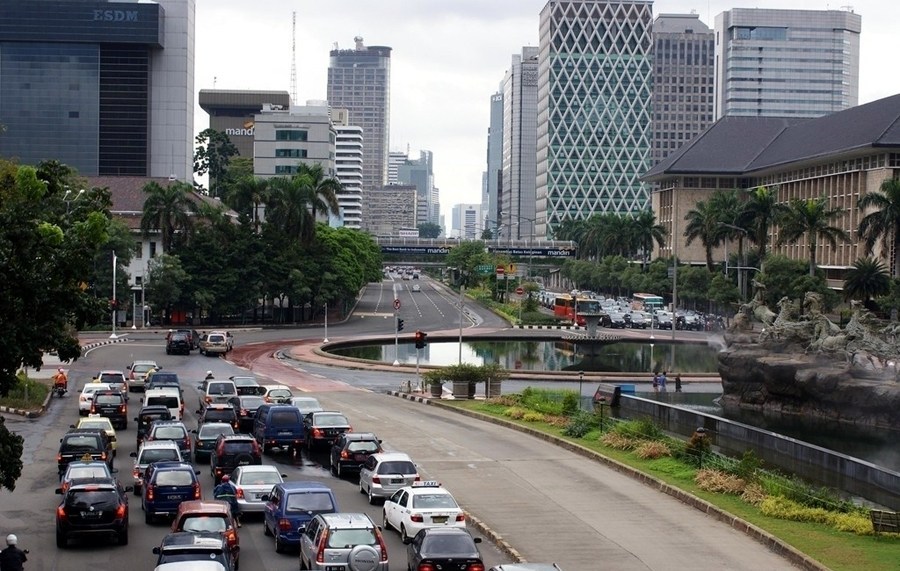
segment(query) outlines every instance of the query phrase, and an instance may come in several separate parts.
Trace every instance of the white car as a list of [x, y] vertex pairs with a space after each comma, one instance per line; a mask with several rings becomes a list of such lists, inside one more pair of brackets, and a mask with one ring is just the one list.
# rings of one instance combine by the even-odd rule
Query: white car
[[77, 424], [72, 426], [72, 428], [85, 429], [99, 429], [105, 431], [110, 440], [114, 456], [116, 455], [117, 449], [117, 435], [111, 421], [108, 417], [104, 417], [97, 414], [90, 414], [85, 418], [81, 419]]
[[92, 382], [85, 385], [79, 397], [79, 416], [87, 416], [90, 412], [94, 392], [112, 389], [111, 385], [106, 383]]
[[379, 498], [387, 499], [400, 489], [411, 485], [419, 479], [418, 468], [406, 453], [392, 452], [370, 454], [360, 469], [359, 484], [360, 492], [366, 494], [370, 504], [375, 504]]
[[288, 403], [293, 396], [290, 388], [284, 385], [262, 385], [263, 392], [262, 396], [266, 403]]
[[421, 292], [421, 288], [419, 284], [414, 284], [411, 289], [412, 289], [412, 292]]
[[237, 489], [237, 501], [241, 513], [254, 512], [263, 512], [267, 503], [259, 498], [264, 495], [269, 494], [275, 485], [283, 482], [286, 475], [279, 472], [277, 467], [270, 465], [242, 465], [235, 468], [230, 477], [231, 481]]
[[465, 515], [451, 494], [436, 481], [426, 481], [416, 482], [411, 486], [400, 489], [385, 501], [383, 509], [383, 529], [394, 528], [399, 532], [403, 543], [407, 543], [422, 529], [433, 527], [466, 527]]
[[290, 397], [289, 404], [297, 408], [300, 412], [302, 417], [304, 417], [311, 412], [316, 412], [323, 411], [324, 409], [316, 398], [303, 396]]

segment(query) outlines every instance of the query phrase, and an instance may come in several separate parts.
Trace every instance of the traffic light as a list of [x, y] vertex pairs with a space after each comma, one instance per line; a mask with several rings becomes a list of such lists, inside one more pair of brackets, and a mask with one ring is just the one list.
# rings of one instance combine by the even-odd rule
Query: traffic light
[[118, 308], [118, 300], [116, 299], [110, 299], [109, 302], [109, 308], [113, 310], [119, 309]]
[[415, 348], [420, 349], [425, 348], [426, 344], [426, 340], [427, 334], [421, 331], [417, 330], [415, 334]]
[[403, 330], [404, 326], [404, 320], [400, 318], [397, 318], [397, 322], [396, 324], [397, 330], [398, 332]]

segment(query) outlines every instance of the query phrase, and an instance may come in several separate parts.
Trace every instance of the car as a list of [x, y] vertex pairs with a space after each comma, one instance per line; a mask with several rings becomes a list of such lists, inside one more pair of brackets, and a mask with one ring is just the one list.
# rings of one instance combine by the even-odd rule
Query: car
[[458, 527], [465, 528], [466, 524], [465, 514], [451, 494], [436, 481], [416, 482], [411, 486], [401, 488], [385, 501], [383, 508], [383, 529], [395, 528], [398, 532], [403, 543], [408, 543], [420, 530], [431, 527]]
[[300, 536], [300, 569], [325, 571], [333, 569], [364, 569], [374, 571], [389, 571], [389, 562], [387, 548], [381, 531], [365, 513], [326, 513], [316, 515], [302, 528]]
[[243, 465], [235, 468], [230, 477], [232, 482], [237, 489], [237, 500], [242, 515], [247, 513], [264, 512], [265, 502], [261, 499], [263, 495], [269, 494], [275, 485], [282, 483], [288, 475], [280, 473], [277, 467], [269, 465]]
[[239, 540], [238, 527], [228, 502], [217, 500], [190, 500], [181, 502], [174, 517], [171, 529], [171, 533], [184, 532], [221, 532], [234, 556], [234, 566], [236, 570], [239, 566]]
[[266, 403], [281, 404], [287, 404], [293, 396], [293, 394], [289, 387], [282, 385], [262, 385], [264, 391], [262, 395]]
[[139, 389], [144, 390], [145, 377], [148, 372], [159, 367], [155, 361], [149, 360], [136, 360], [129, 365], [127, 369], [129, 371], [128, 376], [128, 388], [129, 392], [133, 392]]
[[225, 355], [233, 349], [233, 337], [230, 332], [213, 331], [200, 336], [199, 351], [201, 355]]
[[241, 434], [233, 434], [231, 435], [220, 435], [217, 439], [210, 457], [210, 473], [215, 483], [219, 483], [224, 475], [231, 474], [236, 467], [244, 465], [262, 465], [262, 452], [256, 440], [252, 436]]
[[144, 484], [142, 492], [142, 505], [146, 524], [152, 524], [155, 518], [160, 515], [168, 516], [176, 514], [180, 504], [184, 501], [203, 499], [200, 483], [198, 477], [199, 471], [195, 470], [191, 464], [184, 462], [160, 462], [152, 463], [146, 468], [143, 478]]
[[247, 376], [232, 376], [228, 378], [234, 383], [237, 390], [237, 395], [240, 396], [246, 395], [251, 396], [261, 396], [263, 391], [255, 377]]
[[174, 566], [184, 562], [188, 564], [177, 571], [213, 571], [219, 568], [208, 564], [218, 565], [226, 571], [236, 571], [234, 564], [237, 557], [237, 553], [232, 552], [225, 537], [220, 532], [179, 532], [166, 535], [159, 546], [153, 548], [153, 552], [157, 557], [157, 569], [176, 570]]
[[188, 339], [190, 344], [190, 350], [198, 349], [199, 345], [200, 335], [198, 331], [194, 329], [184, 328], [182, 329], [177, 329], [170, 333], [176, 333], [185, 335]]
[[251, 434], [255, 415], [259, 407], [265, 402], [261, 396], [251, 395], [239, 395], [228, 400], [232, 407], [238, 420], [238, 425], [237, 429], [242, 432]]
[[682, 328], [686, 330], [698, 331], [702, 331], [704, 328], [703, 322], [700, 317], [700, 316], [695, 313], [686, 313], [683, 317]]
[[173, 388], [178, 389], [180, 393], [184, 393], [177, 373], [170, 371], [156, 371], [150, 376], [145, 385], [145, 391], [160, 388]]
[[264, 453], [268, 453], [275, 447], [289, 451], [292, 455], [299, 452], [300, 447], [305, 443], [305, 429], [303, 420], [297, 408], [290, 405], [276, 404], [263, 404], [258, 408], [254, 421], [252, 434], [261, 447]]
[[413, 284], [411, 288], [411, 291], [414, 292], [421, 292], [421, 288], [419, 284]]
[[157, 420], [172, 420], [173, 418], [170, 410], [167, 406], [157, 405], [148, 405], [141, 408], [137, 416], [133, 419], [136, 424], [136, 447], [140, 447], [146, 434], [153, 422]]
[[124, 373], [119, 370], [101, 370], [92, 378], [92, 382], [97, 382], [109, 384], [112, 389], [122, 392], [128, 401], [128, 389], [127, 380]]
[[92, 395], [92, 400], [89, 415], [99, 415], [110, 419], [114, 426], [123, 430], [127, 429], [127, 403], [124, 394], [116, 390], [109, 389], [96, 391]]
[[632, 312], [630, 315], [630, 327], [633, 329], [639, 328], [642, 329], [646, 329], [649, 325], [649, 320], [643, 313], [639, 312]]
[[61, 549], [67, 548], [70, 538], [102, 535], [115, 536], [119, 545], [127, 545], [129, 540], [128, 529], [129, 514], [127, 493], [132, 488], [122, 488], [114, 482], [86, 483], [74, 484], [64, 491], [60, 488], [55, 491], [63, 497], [56, 511], [56, 546]]
[[339, 412], [333, 411], [320, 411], [310, 413], [303, 418], [306, 447], [310, 451], [318, 447], [330, 446], [341, 434], [352, 431], [352, 426], [346, 416]]
[[338, 512], [338, 503], [334, 492], [323, 483], [314, 481], [294, 481], [276, 484], [268, 494], [264, 494], [260, 499], [264, 501], [263, 518], [264, 532], [266, 536], [275, 535], [275, 552], [282, 553], [288, 548], [298, 547], [300, 541], [300, 529], [317, 514]]
[[167, 440], [175, 442], [178, 446], [181, 452], [182, 460], [189, 461], [191, 454], [191, 438], [189, 433], [185, 426], [181, 421], [171, 420], [166, 421], [160, 420], [153, 423], [147, 433], [144, 442], [148, 442], [162, 440]]
[[113, 455], [112, 446], [105, 431], [101, 429], [70, 429], [60, 440], [60, 444], [57, 456], [58, 472], [59, 477], [63, 476], [69, 463], [76, 461], [88, 461], [92, 460], [105, 462], [113, 470]]
[[143, 443], [136, 452], [132, 452], [130, 456], [135, 459], [132, 472], [134, 481], [133, 488], [136, 496], [140, 494], [143, 486], [143, 478], [149, 465], [155, 462], [178, 462], [182, 461], [181, 450], [175, 442], [167, 440], [157, 440]]
[[510, 563], [508, 564], [503, 564], [491, 567], [488, 571], [562, 571], [561, 567], [554, 563]]
[[114, 473], [104, 461], [75, 461], [68, 464], [67, 468], [60, 481], [60, 488], [64, 494], [70, 486], [89, 483], [116, 483]]
[[197, 430], [192, 430], [193, 438], [193, 449], [194, 461], [198, 463], [202, 461], [209, 461], [210, 456], [220, 435], [231, 435], [235, 434], [233, 425], [229, 423], [215, 422], [201, 424]]
[[179, 354], [190, 355], [192, 344], [191, 340], [188, 334], [179, 332], [172, 332], [167, 336], [166, 345], [166, 355]]
[[477, 546], [481, 542], [481, 538], [473, 537], [467, 529], [455, 527], [433, 527], [421, 529], [407, 545], [407, 568], [416, 570], [429, 569], [454, 569], [472, 571], [482, 571], [484, 567], [483, 561]]
[[91, 407], [93, 400], [93, 393], [102, 390], [109, 390], [112, 388], [109, 384], [96, 382], [97, 383], [87, 383], [83, 388], [80, 394], [78, 406], [80, 416], [87, 416], [90, 412]]
[[304, 396], [296, 396], [290, 398], [289, 402], [287, 403], [297, 408], [303, 417], [304, 417], [311, 412], [323, 411], [324, 409], [316, 398]]
[[183, 419], [184, 407], [184, 401], [180, 390], [173, 387], [166, 387], [162, 388], [146, 389], [145, 394], [142, 400], [142, 406], [162, 405], [168, 408], [172, 419], [179, 420]]
[[378, 498], [386, 499], [398, 490], [420, 480], [417, 467], [406, 453], [394, 452], [371, 454], [360, 469], [359, 484], [360, 493], [366, 494], [370, 504], [375, 504]]
[[375, 434], [370, 432], [362, 433], [346, 432], [338, 437], [332, 444], [330, 452], [330, 469], [333, 474], [340, 477], [349, 472], [357, 472], [370, 454], [382, 452], [381, 441]]
[[238, 395], [234, 381], [228, 380], [206, 379], [197, 387], [200, 392], [199, 399], [199, 407], [202, 408], [210, 404], [227, 404], [229, 399]]
[[672, 315], [670, 312], [661, 311], [657, 311], [655, 315], [657, 329], [671, 330], [673, 326]]
[[623, 313], [614, 312], [609, 314], [609, 327], [614, 328], [621, 329], [625, 329], [628, 324]]
[[80, 419], [76, 425], [69, 425], [73, 429], [99, 429], [104, 431], [109, 439], [114, 457], [117, 453], [117, 433], [109, 418], [89, 413], [88, 417]]
[[198, 414], [198, 425], [202, 425], [209, 422], [225, 422], [229, 424], [236, 430], [240, 430], [238, 414], [230, 403], [224, 403], [222, 404], [210, 404], [195, 412]]

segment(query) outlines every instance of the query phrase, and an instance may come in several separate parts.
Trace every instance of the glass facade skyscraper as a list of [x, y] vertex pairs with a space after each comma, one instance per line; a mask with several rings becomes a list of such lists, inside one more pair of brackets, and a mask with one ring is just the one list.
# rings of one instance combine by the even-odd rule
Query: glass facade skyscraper
[[537, 135], [537, 237], [546, 237], [559, 222], [568, 218], [585, 219], [596, 213], [636, 213], [648, 207], [648, 187], [638, 179], [650, 167], [651, 99], [652, 1], [553, 0], [547, 3], [540, 14], [540, 40]]
[[538, 60], [538, 47], [523, 47], [521, 54], [513, 54], [510, 68], [506, 73], [502, 84], [503, 102], [502, 153], [502, 171], [499, 197], [498, 236], [516, 239], [530, 239], [535, 235], [534, 228], [536, 197], [535, 187], [536, 179], [536, 143]]

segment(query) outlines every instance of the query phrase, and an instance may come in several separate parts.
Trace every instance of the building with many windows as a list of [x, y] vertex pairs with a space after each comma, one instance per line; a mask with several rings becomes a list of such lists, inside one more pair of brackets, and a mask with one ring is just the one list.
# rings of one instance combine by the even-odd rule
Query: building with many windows
[[259, 114], [254, 115], [254, 174], [259, 177], [290, 176], [296, 174], [301, 164], [321, 164], [326, 177], [335, 177], [335, 158], [336, 132], [332, 125], [328, 107], [324, 102], [312, 102], [306, 106], [295, 106], [288, 109], [278, 109], [265, 105]]
[[652, 33], [654, 49], [653, 70], [652, 163], [655, 164], [704, 131], [714, 122], [715, 34], [694, 14], [661, 14], [654, 20]]
[[456, 204], [451, 208], [452, 229], [446, 233], [448, 236], [465, 240], [475, 240], [480, 239], [483, 229], [483, 216], [480, 204]]
[[423, 223], [437, 223], [439, 212], [435, 213], [436, 194], [434, 185], [433, 166], [433, 153], [429, 151], [420, 151], [419, 159], [407, 160], [402, 164], [398, 166], [398, 173], [397, 178], [400, 185], [412, 185], [416, 187], [418, 193], [416, 222], [413, 227]]
[[349, 115], [345, 109], [332, 109], [332, 119], [336, 135], [335, 162], [335, 171], [337, 180], [341, 183], [342, 188], [337, 197], [340, 208], [341, 224], [332, 224], [360, 230], [362, 226], [362, 182], [363, 160], [363, 131], [361, 127], [347, 124], [349, 120]]
[[291, 104], [290, 94], [286, 91], [226, 90], [208, 89], [201, 89], [198, 98], [199, 106], [209, 114], [209, 128], [227, 135], [238, 151], [238, 156], [252, 158], [254, 138], [254, 117], [266, 106], [272, 109], [289, 109]]
[[850, 10], [793, 10], [736, 8], [721, 13], [716, 18], [716, 116], [816, 117], [850, 108], [858, 104], [861, 17]]
[[650, 166], [651, 98], [652, 2], [648, 0], [551, 0], [540, 13], [540, 47], [538, 81], [536, 216], [536, 235], [540, 238], [552, 233], [552, 228], [565, 219], [585, 219], [596, 213], [637, 213], [649, 205], [649, 189], [640, 179]]
[[490, 97], [490, 124], [487, 139], [487, 170], [483, 173], [482, 194], [482, 211], [484, 218], [484, 227], [492, 229], [496, 226], [499, 215], [500, 200], [499, 195], [502, 184], [503, 146], [503, 130], [504, 108], [503, 94], [501, 90]]
[[398, 175], [400, 165], [405, 164], [408, 159], [408, 152], [396, 151], [391, 151], [389, 154], [387, 185], [399, 184]]
[[374, 190], [367, 195], [369, 219], [367, 221], [369, 232], [376, 236], [386, 236], [399, 237], [401, 230], [417, 228], [418, 190], [414, 185], [404, 185], [391, 185]]
[[146, 176], [193, 182], [194, 45], [195, 0], [120, 1], [4, 0], [0, 6], [0, 122], [6, 129], [0, 140], [0, 155], [31, 165], [47, 159], [59, 160], [87, 176]]

